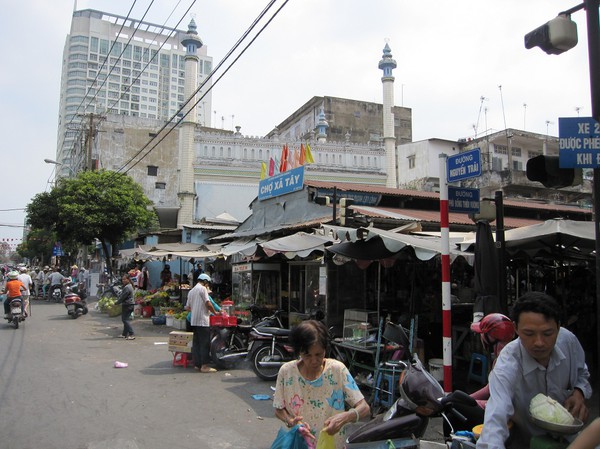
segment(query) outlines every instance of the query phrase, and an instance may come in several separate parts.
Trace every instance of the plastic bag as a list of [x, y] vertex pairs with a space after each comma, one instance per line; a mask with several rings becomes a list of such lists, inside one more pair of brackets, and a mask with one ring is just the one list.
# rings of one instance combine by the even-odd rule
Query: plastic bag
[[308, 446], [304, 438], [299, 431], [300, 425], [296, 425], [288, 430], [282, 427], [279, 431], [275, 439], [272, 444], [270, 449], [308, 449]]
[[334, 436], [330, 434], [323, 430], [319, 433], [319, 436], [317, 442], [316, 449], [336, 449]]

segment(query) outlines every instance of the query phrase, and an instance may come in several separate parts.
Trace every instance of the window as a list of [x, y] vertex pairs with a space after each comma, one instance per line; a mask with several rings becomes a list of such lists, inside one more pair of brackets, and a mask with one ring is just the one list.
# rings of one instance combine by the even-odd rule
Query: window
[[147, 166], [147, 172], [148, 176], [157, 176], [158, 172], [158, 167], [156, 166], [149, 166], [151, 165]]
[[166, 183], [164, 182], [156, 182], [155, 185], [155, 189], [159, 189], [162, 190], [166, 189]]
[[413, 155], [409, 156], [408, 157], [408, 168], [410, 169], [414, 169], [416, 165], [416, 160], [415, 162], [416, 157]]

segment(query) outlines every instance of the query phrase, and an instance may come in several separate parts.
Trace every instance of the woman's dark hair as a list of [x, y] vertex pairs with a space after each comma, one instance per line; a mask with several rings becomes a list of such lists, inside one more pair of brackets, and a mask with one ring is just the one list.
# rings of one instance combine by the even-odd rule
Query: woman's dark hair
[[561, 319], [561, 308], [557, 301], [551, 296], [541, 292], [528, 292], [518, 298], [513, 307], [512, 316], [513, 321], [518, 325], [520, 314], [524, 312], [532, 312], [544, 315], [546, 319], [554, 319], [560, 327]]
[[322, 322], [314, 320], [306, 320], [293, 327], [290, 333], [289, 338], [290, 342], [294, 349], [296, 356], [298, 356], [303, 353], [307, 353], [313, 344], [320, 344], [327, 352], [329, 337], [327, 327]]

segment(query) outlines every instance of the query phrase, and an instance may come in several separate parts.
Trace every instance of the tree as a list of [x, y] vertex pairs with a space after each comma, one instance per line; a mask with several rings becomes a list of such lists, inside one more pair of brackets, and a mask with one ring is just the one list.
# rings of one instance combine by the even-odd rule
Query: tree
[[34, 228], [29, 232], [25, 241], [17, 247], [18, 254], [32, 261], [36, 261], [37, 265], [45, 265], [49, 264], [52, 253], [53, 244], [57, 239], [55, 233], [46, 229]]
[[42, 229], [46, 228], [56, 232], [61, 241], [72, 241], [84, 245], [90, 245], [96, 238], [102, 243], [109, 273], [111, 269], [111, 253], [108, 246], [115, 248], [117, 244], [130, 238], [141, 230], [150, 230], [156, 228], [157, 220], [155, 212], [149, 209], [152, 203], [144, 194], [142, 188], [126, 175], [110, 171], [84, 171], [75, 178], [63, 179], [50, 191], [36, 195], [27, 207], [27, 221], [34, 228]]

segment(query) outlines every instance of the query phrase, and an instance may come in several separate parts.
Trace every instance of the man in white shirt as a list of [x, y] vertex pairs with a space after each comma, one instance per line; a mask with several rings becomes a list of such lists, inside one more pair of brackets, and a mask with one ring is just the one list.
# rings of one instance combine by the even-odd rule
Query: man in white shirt
[[193, 329], [193, 341], [192, 352], [195, 366], [200, 372], [205, 373], [216, 372], [216, 369], [212, 368], [208, 365], [210, 361], [209, 348], [210, 350], [210, 313], [216, 313], [215, 309], [210, 300], [207, 288], [211, 280], [209, 276], [203, 273], [199, 276], [197, 284], [189, 291], [186, 306], [186, 310], [191, 311], [191, 318], [190, 323]]
[[[490, 397], [486, 407], [483, 431], [477, 443], [477, 449], [529, 448], [531, 436], [545, 435], [545, 431], [529, 421], [529, 405], [532, 398], [540, 392], [563, 404], [573, 416], [583, 421], [587, 420], [588, 410], [584, 401], [590, 398], [592, 393], [583, 349], [575, 336], [568, 330], [560, 327], [560, 308], [554, 298], [540, 292], [529, 292], [518, 299], [514, 306], [513, 317], [519, 338], [508, 344], [500, 354], [490, 376]], [[514, 423], [510, 444], [506, 444], [509, 434], [508, 423], [510, 419]]]
[[24, 267], [20, 267], [20, 273], [17, 278], [18, 280], [22, 282], [26, 289], [26, 291], [22, 294], [23, 304], [23, 309], [26, 317], [29, 315], [29, 300], [31, 292], [33, 288], [33, 281], [31, 277], [27, 272], [27, 268], [23, 266]]

